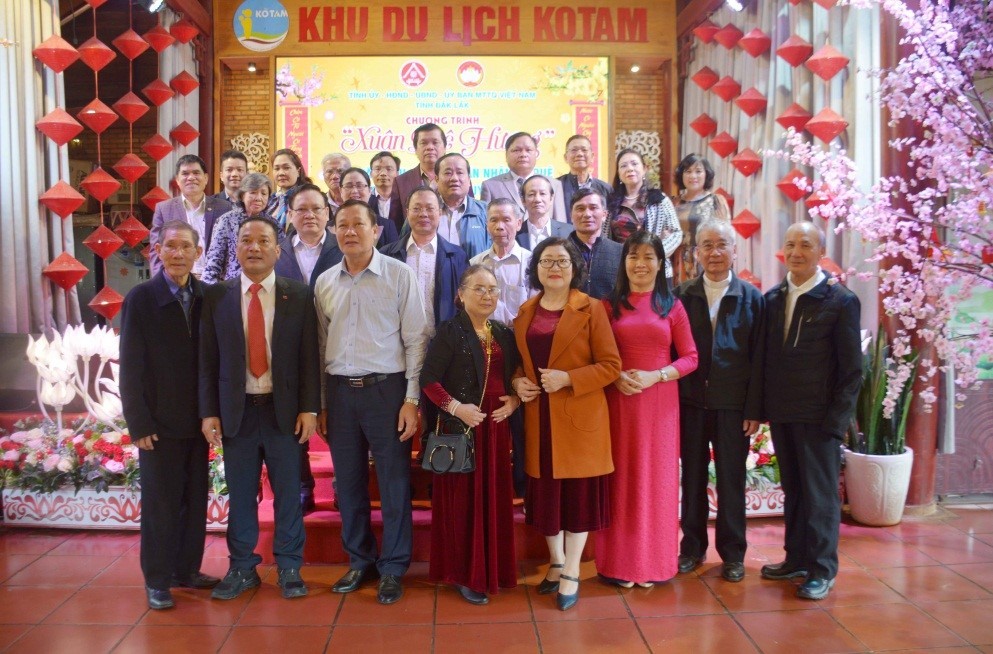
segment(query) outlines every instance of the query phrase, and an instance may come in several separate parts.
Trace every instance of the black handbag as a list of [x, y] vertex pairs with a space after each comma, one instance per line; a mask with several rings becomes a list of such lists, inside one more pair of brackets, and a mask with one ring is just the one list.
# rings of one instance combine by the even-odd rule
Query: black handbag
[[[474, 429], [453, 416], [446, 417], [444, 421], [445, 431], [442, 431], [442, 420], [439, 412], [435, 430], [426, 436], [425, 449], [421, 464], [423, 469], [438, 474], [475, 472], [475, 464]], [[491, 353], [491, 336], [485, 344], [486, 354], [485, 376], [479, 405], [482, 406], [490, 369]]]

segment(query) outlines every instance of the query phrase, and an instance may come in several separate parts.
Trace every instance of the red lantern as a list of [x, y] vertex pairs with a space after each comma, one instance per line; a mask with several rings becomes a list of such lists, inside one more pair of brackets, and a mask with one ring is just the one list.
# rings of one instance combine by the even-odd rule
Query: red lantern
[[807, 122], [806, 126], [806, 130], [826, 143], [828, 143], [840, 134], [847, 128], [848, 124], [841, 116], [829, 108], [825, 108]]
[[160, 187], [156, 186], [146, 193], [141, 199], [142, 201], [149, 209], [154, 211], [155, 207], [159, 202], [170, 199], [171, 196], [164, 190]]
[[779, 260], [781, 263], [785, 265], [785, 256], [782, 248], [781, 248], [774, 254], [775, 258]]
[[96, 9], [103, 5], [108, 0], [85, 0], [86, 2], [91, 8]]
[[849, 63], [849, 59], [830, 45], [826, 44], [806, 61], [805, 66], [816, 75], [827, 81], [833, 77]]
[[794, 67], [798, 66], [806, 60], [813, 52], [813, 48], [811, 44], [798, 36], [794, 35], [786, 40], [777, 50], [777, 55], [789, 63]]
[[710, 90], [727, 103], [741, 93], [741, 85], [730, 76], [726, 76], [712, 86]]
[[793, 202], [797, 202], [808, 192], [798, 186], [797, 182], [801, 183], [805, 186], [809, 185], [809, 180], [797, 169], [793, 169], [777, 182], [776, 187]]
[[988, 265], [993, 264], [993, 246], [988, 245], [983, 247], [981, 253], [981, 257], [983, 264]]
[[794, 103], [776, 118], [776, 122], [783, 126], [786, 129], [792, 128], [797, 132], [802, 132], [812, 115], [807, 111], [798, 103]]
[[117, 114], [108, 106], [98, 99], [94, 99], [77, 114], [78, 119], [96, 133], [100, 134], [118, 119]]
[[156, 107], [160, 106], [173, 97], [174, 91], [159, 78], [142, 88], [142, 92]]
[[709, 20], [705, 19], [700, 25], [693, 29], [693, 33], [702, 43], [707, 44], [712, 42], [716, 33], [721, 29]]
[[718, 187], [714, 193], [724, 198], [727, 203], [729, 207], [730, 212], [733, 213], [735, 202], [735, 197], [721, 187]]
[[732, 165], [745, 177], [749, 177], [760, 169], [762, 165], [762, 160], [753, 150], [746, 148], [734, 156], [731, 160]]
[[83, 126], [64, 110], [60, 108], [56, 108], [40, 119], [36, 123], [36, 128], [44, 134], [59, 146], [65, 145], [83, 130]]
[[81, 242], [102, 259], [106, 259], [113, 253], [119, 249], [124, 242], [120, 237], [103, 224], [102, 224]]
[[133, 153], [128, 153], [121, 158], [113, 167], [114, 170], [129, 182], [133, 183], [145, 173], [149, 170], [149, 166]]
[[120, 310], [125, 298], [109, 286], [104, 286], [92, 299], [88, 304], [91, 309], [108, 320], [113, 320]]
[[196, 78], [191, 75], [188, 72], [184, 71], [174, 77], [170, 82], [170, 86], [184, 97], [194, 90], [199, 87], [199, 83]]
[[105, 201], [108, 197], [120, 189], [121, 184], [106, 172], [102, 167], [98, 167], [83, 180], [80, 185], [87, 193], [101, 202]]
[[170, 131], [170, 137], [184, 146], [187, 146], [199, 137], [199, 132], [191, 125], [185, 121]]
[[[813, 192], [805, 199], [804, 203], [808, 210], [816, 209], [832, 202], [833, 197], [828, 191], [826, 186], [822, 185], [818, 190]], [[823, 216], [821, 216], [826, 220], [829, 219]]]
[[170, 142], [160, 135], [156, 134], [149, 138], [142, 146], [142, 150], [156, 161], [160, 161], [173, 151], [173, 147]]
[[760, 221], [753, 213], [746, 209], [741, 212], [732, 219], [731, 223], [734, 228], [743, 238], [747, 239], [760, 229], [761, 225]]
[[691, 128], [701, 136], [705, 138], [710, 135], [716, 130], [717, 124], [708, 114], [703, 113], [695, 119], [689, 124]]
[[112, 106], [114, 110], [124, 118], [127, 122], [132, 124], [142, 117], [150, 108], [133, 92], [129, 91], [116, 102]]
[[753, 274], [749, 269], [743, 269], [737, 273], [739, 278], [751, 284], [757, 288], [757, 289], [761, 290], [761, 282], [758, 277]]
[[129, 214], [127, 219], [120, 223], [114, 231], [128, 246], [133, 248], [144, 240], [150, 233], [148, 229], [136, 218], [134, 214]]
[[111, 41], [117, 49], [127, 58], [132, 61], [148, 49], [149, 45], [145, 40], [132, 29], [129, 29]]
[[767, 98], [755, 88], [752, 87], [736, 98], [734, 102], [748, 117], [753, 117], [760, 112], [764, 112], [767, 106]]
[[819, 264], [824, 271], [835, 277], [839, 277], [845, 273], [840, 266], [829, 257], [825, 255], [820, 259]]
[[40, 202], [47, 208], [64, 219], [85, 202], [84, 196], [77, 192], [74, 188], [64, 181], [60, 180], [53, 186], [40, 195]]
[[87, 274], [88, 270], [84, 265], [66, 252], [64, 252], [43, 269], [42, 274], [66, 292], [82, 279]]
[[84, 62], [88, 66], [95, 71], [99, 71], [111, 62], [116, 56], [113, 50], [107, 46], [101, 41], [94, 36], [78, 47], [80, 57]]
[[199, 34], [199, 30], [191, 22], [184, 18], [172, 25], [169, 29], [170, 33], [182, 44], [187, 44]]
[[815, 2], [826, 10], [832, 9], [836, 4], [838, 0], [813, 0]]
[[725, 131], [724, 131], [709, 141], [709, 147], [722, 158], [725, 158], [737, 150], [738, 144], [737, 140]]
[[733, 49], [743, 35], [742, 31], [732, 24], [729, 23], [714, 34], [713, 39], [729, 50]]
[[39, 59], [43, 64], [55, 72], [60, 73], [81, 57], [79, 52], [69, 43], [57, 35], [53, 35], [36, 47], [32, 52], [35, 58]]
[[803, 0], [788, 0], [789, 3], [794, 6], [798, 6], [802, 1]]
[[158, 54], [162, 52], [169, 47], [175, 42], [176, 38], [160, 25], [157, 25], [142, 35], [144, 39]]
[[757, 57], [769, 51], [771, 47], [771, 38], [758, 28], [755, 28], [746, 34], [738, 41], [738, 45], [753, 57]]
[[717, 73], [708, 67], [705, 66], [691, 77], [692, 81], [705, 91], [708, 90], [718, 81], [719, 77]]

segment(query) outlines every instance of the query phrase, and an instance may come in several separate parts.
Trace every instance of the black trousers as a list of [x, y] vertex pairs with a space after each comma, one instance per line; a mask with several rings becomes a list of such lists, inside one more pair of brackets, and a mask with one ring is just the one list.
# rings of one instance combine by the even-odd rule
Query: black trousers
[[682, 463], [681, 536], [680, 554], [695, 557], [704, 556], [708, 546], [707, 524], [709, 513], [707, 491], [711, 444], [713, 445], [718, 503], [715, 531], [716, 549], [724, 562], [743, 562], [746, 549], [745, 486], [745, 466], [749, 448], [749, 439], [742, 430], [744, 412], [735, 410], [704, 409], [680, 403], [680, 455]]
[[300, 492], [301, 496], [306, 495], [313, 495], [316, 483], [311, 469], [309, 455], [309, 449], [310, 442], [308, 441], [301, 446], [301, 459], [300, 463], [301, 467], [300, 488]]
[[[410, 474], [412, 441], [400, 442], [397, 427], [398, 415], [405, 398], [407, 382], [403, 373], [394, 373], [380, 383], [364, 388], [351, 387], [339, 378], [329, 376], [327, 386], [328, 430], [336, 483], [336, 495], [342, 522], [342, 536], [344, 549], [349, 556], [351, 569], [363, 570], [375, 566], [382, 575], [402, 576], [409, 567], [412, 551], [412, 524]], [[370, 524], [371, 507], [368, 489], [368, 473], [370, 451], [376, 467], [383, 517], [383, 540], [380, 552]]]
[[146, 586], [161, 590], [168, 590], [173, 575], [186, 576], [200, 571], [205, 545], [208, 492], [208, 444], [201, 434], [185, 439], [158, 439], [152, 451], [138, 450], [141, 479], [141, 542], [140, 561]]
[[841, 458], [840, 441], [816, 424], [794, 423], [771, 423], [771, 433], [780, 469], [781, 481], [785, 496], [785, 540], [786, 562], [807, 567], [809, 577], [831, 579], [836, 576], [838, 567], [838, 547], [841, 509], [838, 491]]

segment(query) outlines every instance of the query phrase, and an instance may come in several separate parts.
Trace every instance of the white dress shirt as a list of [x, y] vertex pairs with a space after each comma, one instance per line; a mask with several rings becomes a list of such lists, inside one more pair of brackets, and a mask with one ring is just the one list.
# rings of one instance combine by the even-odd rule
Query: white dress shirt
[[501, 292], [493, 318], [509, 326], [518, 313], [520, 305], [533, 294], [528, 287], [526, 272], [531, 258], [531, 251], [522, 247], [514, 240], [512, 249], [502, 258], [497, 256], [493, 248], [480, 253], [470, 260], [470, 264], [484, 264], [492, 269]]
[[[260, 377], [256, 378], [251, 372], [250, 368], [246, 365], [246, 394], [260, 394], [271, 393], [273, 388], [271, 359], [272, 355], [272, 332], [275, 309], [275, 293], [274, 289], [276, 277], [274, 269], [261, 283], [262, 288], [258, 293], [262, 308], [265, 325], [266, 353], [268, 366], [266, 372]], [[245, 340], [245, 358], [246, 364], [250, 359], [248, 344], [248, 310], [252, 295], [249, 289], [254, 282], [242, 272], [240, 276], [241, 282], [241, 310]]]
[[438, 234], [454, 245], [461, 246], [458, 230], [458, 224], [466, 209], [466, 203], [464, 199], [459, 205], [454, 208], [448, 206], [447, 204], [442, 207], [442, 213], [439, 225]]
[[532, 252], [542, 241], [551, 237], [551, 219], [549, 219], [544, 226], [540, 228], [533, 224], [530, 220], [526, 221], [528, 232], [530, 248]]
[[302, 274], [304, 283], [309, 284], [313, 271], [320, 256], [328, 232], [325, 230], [319, 242], [313, 246], [308, 245], [300, 238], [299, 234], [294, 234], [292, 241], [292, 246], [295, 257]]
[[787, 338], [791, 323], [793, 314], [797, 299], [801, 295], [810, 291], [825, 279], [826, 275], [819, 265], [815, 273], [805, 282], [798, 286], [793, 282], [792, 273], [787, 273], [786, 277], [788, 288], [785, 311], [784, 340]]
[[[206, 243], [207, 238], [205, 221], [206, 199], [206, 195], [204, 195], [201, 201], [197, 206], [193, 206], [184, 195], [182, 201], [188, 223], [200, 234], [201, 239], [200, 243]], [[205, 265], [206, 249], [195, 261], [191, 272], [199, 278], [203, 273]]]
[[438, 240], [437, 233], [429, 242], [422, 247], [417, 245], [411, 235], [406, 251], [406, 262], [414, 271], [418, 287], [420, 290], [426, 318], [429, 337], [433, 337], [435, 332], [436, 320], [433, 303], [435, 284], [435, 278]]
[[379, 211], [379, 216], [385, 218], [389, 218], [391, 203], [391, 196], [382, 196], [377, 194], [376, 199]]
[[703, 284], [708, 303], [710, 318], [712, 325], [712, 330], [716, 329], [716, 321], [721, 301], [728, 291], [732, 278], [732, 273], [729, 271], [726, 279], [718, 282], [711, 281], [705, 274], [703, 277]]

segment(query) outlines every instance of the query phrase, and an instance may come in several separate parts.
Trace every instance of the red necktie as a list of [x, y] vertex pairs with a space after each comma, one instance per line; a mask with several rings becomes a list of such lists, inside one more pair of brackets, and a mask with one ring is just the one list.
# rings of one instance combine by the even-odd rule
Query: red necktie
[[252, 295], [248, 309], [248, 334], [249, 368], [252, 375], [259, 378], [268, 371], [264, 317], [261, 302], [258, 293], [262, 288], [261, 284], [253, 283], [249, 289]]

